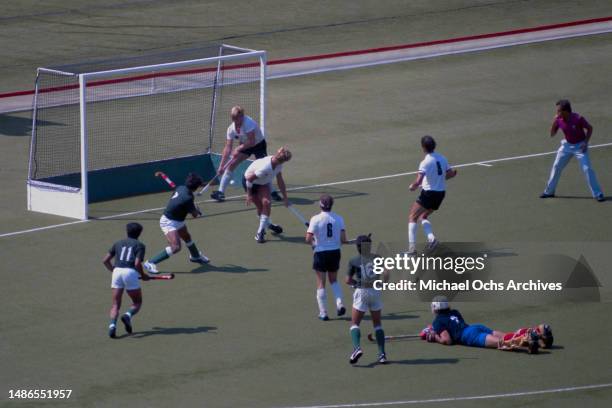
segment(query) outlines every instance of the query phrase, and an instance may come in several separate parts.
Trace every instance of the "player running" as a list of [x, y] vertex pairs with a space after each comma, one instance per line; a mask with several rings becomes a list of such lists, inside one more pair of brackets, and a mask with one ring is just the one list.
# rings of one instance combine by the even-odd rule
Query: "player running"
[[410, 191], [415, 191], [420, 185], [422, 188], [421, 193], [416, 201], [412, 206], [410, 210], [408, 228], [409, 254], [416, 254], [416, 243], [417, 221], [420, 221], [427, 239], [429, 243], [428, 248], [431, 250], [437, 246], [438, 242], [433, 232], [428, 216], [439, 208], [445, 196], [446, 184], [446, 180], [457, 176], [457, 171], [449, 166], [447, 159], [439, 153], [434, 152], [436, 147], [436, 143], [433, 137], [427, 135], [422, 137], [421, 142], [421, 146], [426, 155], [424, 159], [420, 163], [417, 176], [415, 180], [409, 187]]
[[[252, 155], [258, 160], [267, 156], [267, 143], [264, 135], [255, 120], [245, 114], [243, 108], [239, 106], [234, 106], [230, 111], [232, 123], [227, 130], [226, 141], [218, 171], [218, 175], [221, 176], [219, 190], [211, 193], [211, 198], [221, 202], [225, 200], [225, 191], [232, 178], [233, 172], [238, 166], [241, 163]], [[274, 200], [281, 201], [282, 199], [277, 191], [272, 190], [271, 195]], [[234, 150], [233, 145], [234, 140], [238, 141], [238, 146]], [[229, 167], [223, 171], [224, 167], [231, 161]]]
[[201, 253], [193, 241], [185, 223], [186, 216], [190, 213], [194, 219], [203, 215], [194, 202], [194, 197], [193, 193], [203, 184], [201, 177], [195, 173], [190, 173], [187, 177], [184, 186], [178, 186], [171, 197], [163, 214], [160, 219], [160, 227], [166, 238], [169, 246], [143, 264], [145, 268], [149, 272], [154, 274], [159, 273], [156, 265], [167, 259], [181, 250], [181, 240], [184, 241], [190, 254], [189, 261], [200, 264], [205, 264], [209, 263], [209, 259]]
[[551, 127], [550, 136], [554, 137], [560, 128], [564, 132], [565, 138], [561, 143], [559, 148], [545, 189], [539, 198], [550, 198], [555, 196], [555, 191], [562, 172], [572, 156], [576, 157], [585, 176], [593, 197], [600, 202], [606, 201], [602, 192], [591, 164], [588, 151], [588, 145], [594, 128], [588, 123], [586, 119], [577, 113], [573, 113], [569, 100], [562, 99], [556, 103], [557, 109], [557, 113]]
[[[387, 357], [385, 351], [385, 336], [381, 321], [382, 306], [381, 291], [373, 288], [374, 281], [380, 280], [381, 276], [373, 272], [373, 261], [380, 256], [371, 252], [371, 247], [372, 243], [370, 235], [361, 235], [356, 238], [356, 244], [359, 255], [353, 258], [349, 261], [346, 282], [350, 286], [354, 287], [352, 313], [350, 332], [353, 346], [353, 350], [349, 358], [350, 364], [355, 364], [363, 354], [360, 344], [360, 340], [361, 334], [359, 326], [366, 312], [370, 311], [379, 353], [378, 358], [378, 363], [383, 364], [387, 364]], [[384, 281], [388, 281], [388, 273], [386, 270], [382, 277]]]
[[341, 255], [340, 249], [342, 244], [347, 243], [344, 220], [341, 216], [331, 211], [334, 201], [330, 195], [324, 193], [320, 198], [319, 205], [322, 211], [311, 218], [305, 238], [306, 242], [314, 247], [313, 268], [316, 274], [317, 285], [316, 296], [319, 309], [319, 319], [325, 321], [329, 320], [326, 304], [327, 300], [325, 288], [326, 274], [336, 300], [337, 316], [343, 316], [346, 312], [342, 299], [342, 290], [337, 281], [337, 272], [339, 268]]
[[[143, 229], [142, 225], [138, 223], [130, 223], [126, 225], [127, 238], [115, 242], [103, 260], [103, 264], [112, 274], [111, 284], [112, 292], [112, 306], [110, 310], [109, 338], [116, 338], [116, 325], [122, 300], [123, 291], [126, 290], [128, 295], [132, 301], [132, 306], [121, 318], [127, 332], [131, 334], [133, 330], [131, 321], [133, 316], [137, 314], [142, 305], [142, 294], [139, 279], [148, 280], [149, 276], [143, 271], [142, 264], [145, 252], [145, 245], [141, 242], [138, 239]], [[115, 258], [114, 266], [110, 261]]]
[[255, 240], [259, 243], [266, 243], [265, 236], [267, 227], [276, 234], [284, 232], [281, 226], [272, 223], [270, 218], [271, 212], [271, 192], [273, 179], [276, 178], [280, 190], [282, 194], [285, 206], [289, 207], [285, 183], [282, 174], [283, 164], [289, 161], [292, 156], [291, 152], [285, 147], [281, 147], [274, 156], [268, 156], [254, 161], [247, 169], [243, 177], [243, 185], [247, 193], [246, 204], [254, 203], [257, 209], [257, 214], [259, 218], [259, 227], [255, 236]]
[[475, 347], [495, 348], [501, 350], [514, 350], [527, 349], [529, 354], [536, 354], [540, 348], [551, 348], [554, 340], [551, 328], [545, 323], [532, 328], [522, 328], [514, 332], [509, 333], [493, 330], [483, 325], [477, 324], [471, 325], [467, 324], [458, 310], [451, 309], [446, 298], [439, 297], [431, 302], [431, 311], [436, 316], [432, 324], [421, 332], [421, 338], [430, 342], [434, 342], [446, 345], [459, 344]]

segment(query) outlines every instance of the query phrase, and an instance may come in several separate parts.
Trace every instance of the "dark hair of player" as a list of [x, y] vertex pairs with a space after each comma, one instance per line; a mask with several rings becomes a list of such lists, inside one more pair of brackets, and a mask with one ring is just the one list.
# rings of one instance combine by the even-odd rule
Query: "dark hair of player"
[[561, 111], [572, 113], [572, 110], [571, 105], [569, 100], [565, 99], [561, 99], [557, 101], [556, 106], [560, 107]]
[[357, 237], [355, 241], [357, 248], [358, 251], [361, 255], [362, 251], [362, 247], [363, 243], [366, 243], [366, 245], [371, 245], [372, 242], [371, 237], [371, 233], [367, 235], [361, 235]]
[[435, 150], [436, 146], [436, 143], [432, 136], [426, 135], [422, 137], [421, 141], [421, 145], [426, 152], [431, 153]]
[[141, 224], [134, 222], [130, 223], [129, 222], [126, 226], [127, 236], [130, 238], [134, 239], [138, 239], [142, 232], [143, 228]]
[[319, 204], [322, 211], [327, 212], [331, 211], [332, 207], [334, 203], [333, 197], [327, 194], [322, 194], [324, 195], [321, 195]]
[[203, 185], [203, 181], [201, 177], [198, 174], [194, 173], [189, 173], [185, 181], [185, 185], [190, 191], [194, 191], [198, 189], [199, 187]]

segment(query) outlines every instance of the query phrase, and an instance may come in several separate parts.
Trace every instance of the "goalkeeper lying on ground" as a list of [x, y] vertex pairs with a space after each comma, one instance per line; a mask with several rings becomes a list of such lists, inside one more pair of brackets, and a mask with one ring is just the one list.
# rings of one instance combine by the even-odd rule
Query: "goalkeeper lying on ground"
[[551, 348], [553, 343], [553, 335], [550, 326], [546, 324], [541, 324], [535, 327], [527, 328], [522, 328], [514, 332], [509, 333], [493, 330], [483, 325], [477, 324], [471, 325], [467, 324], [458, 310], [451, 309], [446, 298], [438, 296], [430, 305], [435, 318], [431, 325], [424, 329], [421, 333], [421, 338], [430, 342], [434, 342], [446, 345], [459, 344], [476, 347], [496, 348], [502, 350], [518, 350], [525, 349], [531, 354], [537, 353], [540, 347], [545, 348]]

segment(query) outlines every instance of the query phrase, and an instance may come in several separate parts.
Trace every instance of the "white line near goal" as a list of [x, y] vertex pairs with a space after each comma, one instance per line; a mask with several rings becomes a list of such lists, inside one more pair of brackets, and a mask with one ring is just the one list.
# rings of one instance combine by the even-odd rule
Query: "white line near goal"
[[414, 400], [387, 401], [383, 402], [357, 403], [344, 404], [322, 405], [301, 406], [281, 407], [284, 408], [349, 408], [372, 407], [376, 407], [396, 405], [410, 405], [439, 403], [494, 399], [520, 397], [549, 394], [563, 393], [598, 389], [611, 388], [612, 383], [607, 383], [603, 384], [598, 384], [557, 388], [531, 391], [523, 391], [508, 393], [492, 394], [469, 396], [448, 397], [442, 398]]
[[[289, 188], [288, 191], [296, 191], [314, 188], [332, 186], [355, 183], [380, 180], [401, 177], [416, 174], [416, 171], [406, 172], [366, 178], [356, 179], [304, 186]], [[456, 168], [473, 166], [524, 159], [546, 156], [554, 154], [558, 151], [556, 150], [548, 152], [538, 153], [502, 158], [456, 165], [452, 166]], [[96, 220], [80, 220], [58, 224], [51, 225], [24, 230], [0, 234], [0, 238], [5, 238], [52, 229], [58, 228], [95, 221]], [[125, 217], [150, 212], [162, 210], [164, 207], [140, 210], [97, 218], [101, 220], [105, 220]], [[612, 142], [588, 146], [589, 149], [602, 148], [612, 146]], [[244, 195], [237, 195], [226, 198], [231, 199], [244, 197]], [[204, 200], [197, 203], [205, 203], [212, 202], [215, 200]]]

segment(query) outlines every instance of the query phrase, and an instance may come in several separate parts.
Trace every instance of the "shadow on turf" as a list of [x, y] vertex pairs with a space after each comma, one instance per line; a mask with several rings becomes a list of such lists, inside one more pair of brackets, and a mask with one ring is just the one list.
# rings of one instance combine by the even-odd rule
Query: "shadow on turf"
[[[456, 358], [436, 358], [432, 359], [416, 359], [394, 360], [389, 360], [387, 365], [431, 365], [452, 364], [456, 364], [461, 360]], [[373, 362], [366, 365], [355, 365], [352, 367], [363, 368], [372, 368], [382, 365], [376, 362]]]
[[212, 272], [233, 273], [263, 272], [268, 271], [268, 269], [262, 268], [247, 268], [237, 265], [230, 264], [221, 266], [216, 266], [212, 264], [206, 264], [208, 265], [203, 265], [191, 271], [185, 272], [174, 272], [177, 274], [195, 274]]
[[210, 333], [208, 332], [216, 333], [217, 327], [213, 326], [201, 326], [197, 327], [175, 327], [169, 328], [157, 327], [153, 327], [152, 330], [146, 331], [142, 331], [133, 333], [130, 337], [137, 338], [142, 338], [151, 336], [156, 335], [168, 335], [187, 334], [191, 334]]
[[[382, 320], [385, 321], [399, 320], [412, 319], [420, 318], [420, 315], [409, 314], [409, 311], [399, 312], [384, 314], [382, 316]], [[343, 317], [333, 318], [330, 320], [348, 321], [352, 321], [350, 316]], [[371, 321], [371, 316], [365, 315], [362, 320], [365, 321]], [[350, 314], [350, 311], [347, 312]]]
[[[30, 136], [32, 131], [32, 119], [4, 114], [0, 115], [0, 135], [9, 136]], [[38, 126], [59, 126], [64, 124], [48, 121], [38, 121]]]
[[[593, 200], [594, 202], [594, 198], [591, 196], [585, 196], [565, 195], [556, 195], [555, 198], [560, 199], [578, 199]], [[604, 198], [605, 202], [612, 202], [612, 196], [605, 196]]]

